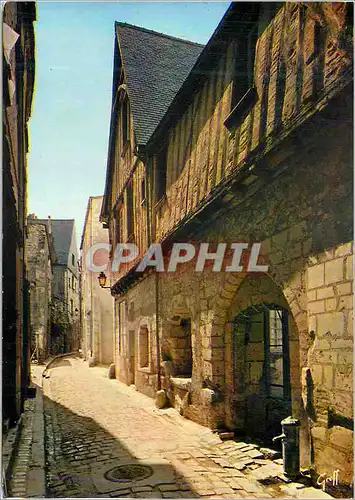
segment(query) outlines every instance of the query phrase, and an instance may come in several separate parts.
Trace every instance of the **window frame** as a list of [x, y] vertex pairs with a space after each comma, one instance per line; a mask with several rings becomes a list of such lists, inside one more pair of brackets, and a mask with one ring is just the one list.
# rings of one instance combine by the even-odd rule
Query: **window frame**
[[251, 28], [244, 36], [240, 35], [234, 42], [235, 46], [234, 55], [235, 60], [234, 65], [232, 88], [230, 102], [230, 112], [223, 123], [229, 131], [233, 132], [241, 123], [258, 100], [258, 94], [254, 82], [254, 72], [256, 52], [256, 47], [258, 38], [259, 16], [252, 24]]
[[[265, 395], [269, 398], [283, 400], [291, 400], [290, 369], [289, 344], [288, 336], [289, 332], [288, 319], [288, 310], [281, 306], [275, 304], [263, 303], [251, 307], [245, 310], [239, 315], [233, 323], [238, 324], [245, 323], [244, 338], [244, 343], [246, 347], [250, 343], [255, 343], [261, 341], [249, 341], [253, 316], [263, 313], [263, 338], [264, 354], [263, 369], [264, 389]], [[282, 385], [271, 383], [270, 348], [270, 311], [275, 310], [282, 313], [281, 321], [282, 327], [282, 373], [283, 383]], [[283, 396], [279, 397], [271, 393], [271, 387], [283, 387]]]

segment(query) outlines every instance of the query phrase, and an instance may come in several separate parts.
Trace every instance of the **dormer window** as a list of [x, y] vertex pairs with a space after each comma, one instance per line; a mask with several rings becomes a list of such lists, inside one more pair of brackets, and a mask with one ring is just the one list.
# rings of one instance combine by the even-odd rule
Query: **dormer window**
[[249, 18], [243, 19], [247, 32], [240, 32], [235, 42], [235, 62], [230, 113], [223, 124], [232, 132], [240, 125], [257, 101], [259, 97], [254, 82], [254, 69], [257, 41], [267, 27], [270, 23], [278, 9], [282, 6], [282, 2], [276, 2], [270, 3], [268, 2], [260, 6], [256, 3], [255, 7]]
[[233, 85], [232, 91], [231, 110], [233, 110], [252, 86], [254, 82], [254, 71], [255, 51], [258, 33], [258, 26], [256, 22], [246, 36], [241, 36], [236, 42], [235, 65]]
[[231, 131], [235, 130], [240, 124], [256, 102], [258, 98], [256, 90], [254, 86], [254, 71], [255, 51], [258, 33], [258, 24], [255, 22], [251, 27], [248, 34], [239, 37], [236, 42], [235, 55], [235, 64], [231, 103], [231, 111], [223, 124]]

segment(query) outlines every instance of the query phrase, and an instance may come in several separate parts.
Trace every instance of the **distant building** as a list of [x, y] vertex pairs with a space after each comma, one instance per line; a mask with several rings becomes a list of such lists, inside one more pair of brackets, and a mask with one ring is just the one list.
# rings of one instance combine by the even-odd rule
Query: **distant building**
[[36, 19], [36, 2], [5, 2], [3, 6], [3, 71], [3, 121], [2, 164], [3, 168], [2, 179], [3, 226], [2, 241], [2, 350], [2, 381], [3, 385], [2, 416], [5, 429], [18, 419], [23, 409], [24, 398], [29, 381], [29, 332], [28, 283], [26, 277], [26, 246], [25, 241], [26, 227], [27, 183], [28, 121], [30, 117], [34, 86], [35, 60], [35, 40], [33, 23]]
[[31, 342], [31, 352], [33, 357], [39, 361], [44, 361], [51, 352], [51, 317], [53, 266], [55, 262], [55, 256], [51, 226], [51, 219], [45, 220], [37, 219], [32, 213], [28, 218], [27, 243], [27, 254], [28, 276], [30, 287], [30, 320]]
[[78, 251], [76, 239], [75, 222], [73, 219], [56, 220], [52, 219], [52, 227], [53, 241], [56, 257], [56, 261], [53, 267], [52, 310], [52, 319], [51, 348], [53, 353], [61, 353], [68, 352], [79, 349], [80, 345], [80, 324], [79, 301], [79, 278]]
[[[82, 312], [82, 346], [85, 358], [90, 359], [95, 363], [106, 364], [111, 364], [114, 360], [113, 314], [113, 299], [109, 290], [102, 289], [99, 284], [98, 279], [98, 272], [93, 272], [90, 268], [90, 251], [95, 244], [108, 244], [108, 232], [102, 226], [99, 220], [103, 196], [89, 197], [81, 244], [81, 294], [82, 300], [81, 304]], [[101, 262], [105, 262], [105, 250], [99, 249], [93, 256], [93, 263], [99, 266]], [[109, 282], [109, 276], [106, 270], [106, 274]], [[108, 255], [106, 261], [108, 262]]]

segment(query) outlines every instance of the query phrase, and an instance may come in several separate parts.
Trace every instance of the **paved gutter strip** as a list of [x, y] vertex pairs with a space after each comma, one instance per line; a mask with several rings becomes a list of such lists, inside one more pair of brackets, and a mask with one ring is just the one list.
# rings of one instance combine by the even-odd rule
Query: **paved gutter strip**
[[5, 490], [5, 494], [7, 492], [12, 468], [19, 442], [21, 433], [22, 415], [19, 420], [14, 427], [9, 429], [5, 439], [2, 445], [2, 455], [1, 459], [2, 469], [2, 486]]
[[41, 376], [39, 380], [35, 378], [37, 386], [35, 398], [29, 398], [25, 400], [24, 407], [24, 411], [21, 417], [21, 423], [18, 427], [15, 441], [12, 448], [11, 459], [6, 458], [8, 462], [7, 471], [7, 496], [16, 497], [28, 498], [32, 497], [41, 498], [45, 497], [45, 466], [44, 443], [43, 393], [41, 386]]
[[27, 496], [29, 498], [34, 497], [38, 498], [45, 497], [46, 489], [45, 466], [44, 432], [43, 392], [42, 385], [42, 380], [38, 380], [37, 383], [38, 384], [36, 392], [35, 405], [35, 411], [33, 423], [32, 446], [32, 450], [29, 473], [28, 473]]
[[27, 479], [29, 466], [30, 462], [32, 441], [33, 422], [35, 407], [35, 399], [26, 399], [24, 406], [24, 411], [22, 415], [21, 424], [17, 444], [13, 450], [13, 459], [9, 469], [8, 482], [8, 495], [15, 497], [26, 497], [27, 489]]

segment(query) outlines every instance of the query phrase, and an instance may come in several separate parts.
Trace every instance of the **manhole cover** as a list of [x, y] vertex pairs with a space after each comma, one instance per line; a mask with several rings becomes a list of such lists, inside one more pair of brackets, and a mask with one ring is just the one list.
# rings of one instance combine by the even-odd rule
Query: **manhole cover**
[[145, 465], [129, 464], [125, 465], [117, 466], [107, 471], [103, 476], [108, 480], [114, 482], [124, 482], [139, 481], [147, 478], [153, 475], [153, 469], [150, 467]]

